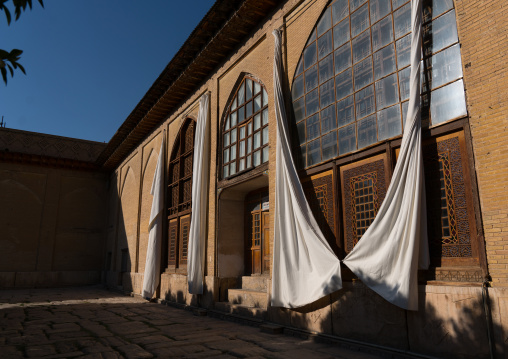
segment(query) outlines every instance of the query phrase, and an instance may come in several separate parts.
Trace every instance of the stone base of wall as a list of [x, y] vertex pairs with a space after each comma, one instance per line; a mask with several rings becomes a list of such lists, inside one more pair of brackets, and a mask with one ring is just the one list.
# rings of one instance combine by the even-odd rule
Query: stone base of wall
[[217, 277], [209, 276], [205, 276], [204, 291], [202, 295], [195, 295], [188, 292], [187, 275], [164, 273], [161, 275], [160, 296], [161, 299], [182, 304], [211, 309], [214, 307], [214, 303], [218, 301], [219, 295], [219, 281]]
[[45, 272], [0, 272], [0, 289], [15, 288], [42, 288], [49, 287], [72, 286], [96, 284], [101, 283], [101, 271], [49, 271]]
[[[443, 286], [423, 285], [419, 287], [419, 311], [407, 311], [392, 305], [360, 282], [349, 283], [345, 281], [343, 289], [304, 307], [293, 310], [281, 308], [269, 307], [269, 320], [283, 325], [389, 347], [440, 357], [469, 358], [490, 358], [487, 323], [480, 286]], [[508, 289], [489, 288], [490, 301], [494, 322], [492, 330], [497, 346], [497, 357], [503, 357], [506, 351], [505, 340], [508, 327], [506, 322], [508, 317]]]
[[[295, 309], [268, 307], [265, 317], [270, 322], [311, 332], [316, 332], [417, 353], [442, 357], [467, 358], [490, 358], [488, 331], [481, 286], [423, 285], [419, 286], [419, 311], [407, 311], [392, 305], [360, 282], [344, 282], [343, 289], [304, 307]], [[223, 294], [224, 278], [207, 277], [205, 295], [198, 296], [187, 293], [187, 276], [175, 274], [162, 274], [160, 298], [169, 301], [192, 306], [213, 309], [215, 303]], [[508, 335], [508, 288], [488, 288], [493, 321], [491, 332], [496, 345], [496, 357], [503, 357], [508, 351], [505, 347], [505, 339]]]
[[[487, 320], [481, 286], [476, 284], [466, 285], [419, 285], [419, 311], [405, 311], [391, 304], [357, 280], [357, 282], [343, 282], [343, 289], [304, 307], [293, 309], [269, 307], [262, 317], [270, 322], [315, 333], [321, 333], [412, 352], [441, 357], [468, 358], [490, 358], [490, 350]], [[213, 309], [216, 303], [224, 300], [227, 288], [234, 287], [237, 279], [231, 278], [205, 277], [204, 295], [193, 295], [188, 292], [187, 275], [163, 273], [159, 290], [156, 295], [160, 299], [189, 306]], [[495, 346], [496, 357], [503, 357], [508, 351], [507, 339], [508, 335], [508, 287], [488, 288], [488, 302], [491, 310], [492, 324], [490, 328], [491, 338]], [[105, 275], [109, 286], [140, 295], [142, 290], [143, 274], [135, 273], [122, 273], [122, 287], [118, 287], [119, 273], [109, 272]], [[17, 284], [27, 286], [35, 286], [24, 277], [18, 277]], [[1, 273], [0, 282], [3, 286], [10, 280], [9, 273]], [[268, 285], [269, 294], [271, 287], [269, 280]], [[98, 273], [96, 278], [101, 279]]]

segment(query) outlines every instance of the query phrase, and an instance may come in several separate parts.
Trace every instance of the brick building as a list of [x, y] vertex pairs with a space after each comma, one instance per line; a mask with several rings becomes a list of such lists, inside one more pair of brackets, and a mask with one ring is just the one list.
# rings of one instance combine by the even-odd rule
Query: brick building
[[[296, 310], [269, 307], [272, 254], [276, 130], [273, 97], [273, 29], [282, 29], [285, 86], [294, 155], [306, 196], [323, 233], [339, 259], [351, 251], [373, 219], [386, 192], [398, 155], [409, 97], [410, 3], [406, 0], [245, 0], [217, 1], [106, 146], [88, 144], [96, 150], [89, 158], [70, 158], [62, 152], [41, 152], [41, 146], [22, 149], [23, 132], [0, 129], [0, 197], [9, 203], [9, 211], [0, 217], [2, 241], [0, 283], [2, 287], [44, 286], [96, 282], [141, 295], [148, 240], [148, 224], [152, 199], [150, 192], [163, 133], [165, 137], [166, 208], [160, 286], [156, 294], [158, 298], [282, 324], [288, 326], [430, 355], [464, 357], [488, 357], [491, 347], [499, 357], [506, 355], [505, 341], [508, 329], [508, 192], [503, 180], [508, 173], [507, 92], [503, 85], [508, 73], [504, 59], [508, 46], [508, 7], [500, 0], [486, 2], [467, 0], [423, 1], [422, 128], [431, 268], [419, 273], [419, 311], [402, 311], [372, 292], [343, 267], [343, 290]], [[194, 135], [200, 95], [210, 92], [211, 144], [204, 295], [190, 295], [187, 290], [187, 239], [192, 209], [190, 205]], [[38, 219], [23, 232], [24, 223], [12, 220], [27, 204], [34, 202], [27, 217]], [[53, 138], [55, 147], [75, 140]]]

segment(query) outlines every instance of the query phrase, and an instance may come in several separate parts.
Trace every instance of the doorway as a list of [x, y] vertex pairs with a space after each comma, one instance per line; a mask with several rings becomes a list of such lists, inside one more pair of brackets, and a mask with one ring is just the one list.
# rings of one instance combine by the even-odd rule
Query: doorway
[[268, 275], [270, 270], [270, 219], [268, 193], [268, 187], [248, 193], [246, 197], [245, 202], [245, 211], [246, 217], [245, 226], [245, 264], [246, 275]]

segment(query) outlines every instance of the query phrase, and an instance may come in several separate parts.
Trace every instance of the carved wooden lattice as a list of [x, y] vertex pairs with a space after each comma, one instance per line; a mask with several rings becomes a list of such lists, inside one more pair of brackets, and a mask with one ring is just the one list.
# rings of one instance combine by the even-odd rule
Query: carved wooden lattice
[[377, 190], [377, 172], [371, 172], [350, 179], [351, 204], [352, 208], [351, 209], [353, 215], [352, 226], [353, 224], [352, 232], [356, 234], [353, 236], [353, 247], [359, 241], [376, 216], [379, 205]]
[[189, 228], [190, 230], [190, 216], [187, 216], [180, 219], [180, 260], [179, 258], [180, 264], [184, 264], [187, 262], [188, 250]]
[[193, 150], [194, 144], [194, 122], [192, 122], [185, 128], [184, 141], [184, 152], [186, 153]]
[[[168, 178], [170, 183], [168, 185], [168, 215], [170, 219], [168, 234], [169, 245], [168, 252], [168, 264], [175, 267], [186, 263], [187, 255], [188, 227], [190, 223], [189, 216], [189, 212], [191, 208], [193, 152], [195, 125], [193, 119], [187, 119], [181, 128], [175, 140], [170, 161]], [[186, 218], [182, 218], [185, 214]]]
[[169, 222], [168, 235], [169, 239], [168, 254], [168, 262], [171, 266], [176, 264], [177, 250], [177, 244], [178, 222], [177, 220], [173, 220]]
[[384, 159], [379, 159], [344, 170], [343, 174], [342, 183], [344, 206], [345, 238], [347, 252], [350, 252], [354, 247], [373, 220], [386, 194], [387, 187], [385, 169], [385, 163]]
[[428, 230], [430, 254], [433, 261], [438, 261], [442, 258], [471, 258], [473, 255], [471, 239], [471, 230], [468, 216], [465, 180], [459, 138], [458, 135], [439, 142], [428, 144], [423, 147], [426, 185]]
[[308, 203], [319, 226], [329, 243], [333, 246], [336, 240], [335, 225], [334, 197], [333, 184], [333, 176], [331, 172], [311, 177], [309, 180], [304, 180], [302, 184]]

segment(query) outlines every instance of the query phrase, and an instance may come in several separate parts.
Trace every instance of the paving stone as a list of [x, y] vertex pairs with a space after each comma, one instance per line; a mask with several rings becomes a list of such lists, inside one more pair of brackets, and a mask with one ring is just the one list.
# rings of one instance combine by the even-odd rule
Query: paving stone
[[145, 346], [145, 345], [158, 343], [165, 342], [172, 342], [173, 340], [165, 336], [159, 334], [155, 334], [153, 335], [149, 335], [147, 336], [145, 335], [132, 340], [135, 343], [139, 345]]
[[225, 337], [220, 335], [215, 335], [214, 336], [212, 332], [210, 336], [206, 331], [206, 334], [205, 334], [201, 333], [191, 334], [193, 335], [179, 336], [175, 337], [174, 339], [178, 341], [185, 341], [205, 343], [211, 342], [220, 341], [225, 339]]
[[25, 348], [25, 352], [27, 357], [32, 358], [39, 358], [45, 356], [57, 354], [54, 346], [50, 345], [39, 345], [37, 346], [30, 346]]
[[79, 323], [84, 330], [88, 331], [93, 335], [99, 337], [103, 337], [110, 336], [114, 335], [107, 328], [106, 326], [99, 324], [89, 320], [83, 320], [79, 321]]
[[167, 347], [155, 349], [151, 350], [153, 354], [163, 358], [181, 358], [185, 357], [190, 354], [201, 353], [208, 352], [208, 348], [201, 345], [196, 345], [189, 345], [174, 347]]
[[120, 324], [127, 323], [130, 321], [122, 317], [115, 315], [116, 316], [111, 316], [103, 318], [98, 318], [97, 321], [104, 324]]
[[213, 358], [215, 359], [219, 357], [219, 356], [225, 358], [225, 357], [234, 358], [233, 356], [229, 355], [224, 356], [224, 353], [218, 350], [208, 350], [203, 352], [191, 354], [184, 355], [186, 359], [201, 358]]
[[61, 340], [64, 339], [77, 338], [90, 337], [89, 333], [85, 331], [75, 331], [71, 332], [60, 332], [53, 334], [49, 334], [48, 336], [51, 341]]
[[270, 353], [270, 357], [275, 358], [281, 358], [302, 359], [306, 359], [310, 358], [317, 359], [334, 359], [333, 355], [326, 353], [320, 353], [312, 350], [297, 348], [299, 349], [295, 349], [281, 352], [274, 353]]
[[[0, 291], [0, 358], [73, 358], [104, 359], [135, 358], [226, 358], [245, 357], [250, 359], [261, 358], [332, 358], [369, 359], [380, 357], [369, 353], [342, 348], [338, 345], [319, 343], [281, 334], [277, 335], [262, 333], [258, 327], [247, 326], [210, 317], [199, 317], [186, 310], [147, 302], [138, 298], [123, 296], [96, 287], [68, 288]], [[9, 299], [2, 303], [2, 298]]]
[[42, 333], [43, 334], [35, 335], [28, 335], [24, 336], [22, 335], [16, 336], [12, 336], [8, 338], [7, 337], [7, 342], [12, 345], [16, 345], [35, 344], [43, 344], [47, 342], [47, 337]]
[[16, 358], [16, 359], [24, 357], [22, 349], [21, 349], [16, 346], [3, 346], [0, 348], [1, 352], [1, 355], [2, 359], [7, 359]]
[[240, 346], [229, 351], [228, 353], [238, 357], [246, 357], [250, 358], [256, 356], [262, 357], [271, 355], [271, 352], [268, 351], [260, 347], [256, 346]]
[[112, 332], [116, 334], [122, 335], [146, 333], [154, 332], [157, 330], [151, 327], [150, 327], [143, 323], [139, 322], [130, 322], [119, 325], [120, 324], [112, 324], [107, 327]]
[[44, 359], [51, 359], [70, 358], [81, 357], [83, 354], [83, 352], [79, 351], [74, 351], [76, 352], [71, 352], [60, 354], [45, 356]]
[[170, 319], [148, 319], [150, 320], [145, 320], [145, 323], [149, 323], [152, 326], [164, 326], [174, 324], [175, 321]]
[[138, 359], [147, 358], [153, 358], [152, 354], [146, 351], [139, 346], [135, 344], [131, 344], [127, 345], [118, 347], [118, 350], [123, 353], [126, 358]]
[[226, 352], [230, 352], [236, 349], [244, 348], [243, 349], [249, 348], [253, 348], [256, 346], [255, 345], [240, 340], [236, 340], [222, 339], [223, 340], [212, 342], [206, 343], [207, 348], [222, 350], [220, 351]]
[[80, 331], [82, 329], [81, 328], [78, 324], [74, 323], [64, 323], [60, 324], [53, 324], [52, 326], [52, 330], [48, 330], [47, 333], [50, 334], [62, 332], [76, 331]]
[[112, 336], [112, 337], [101, 338], [100, 340], [104, 345], [108, 346], [117, 347], [126, 345], [128, 342], [121, 338]]

